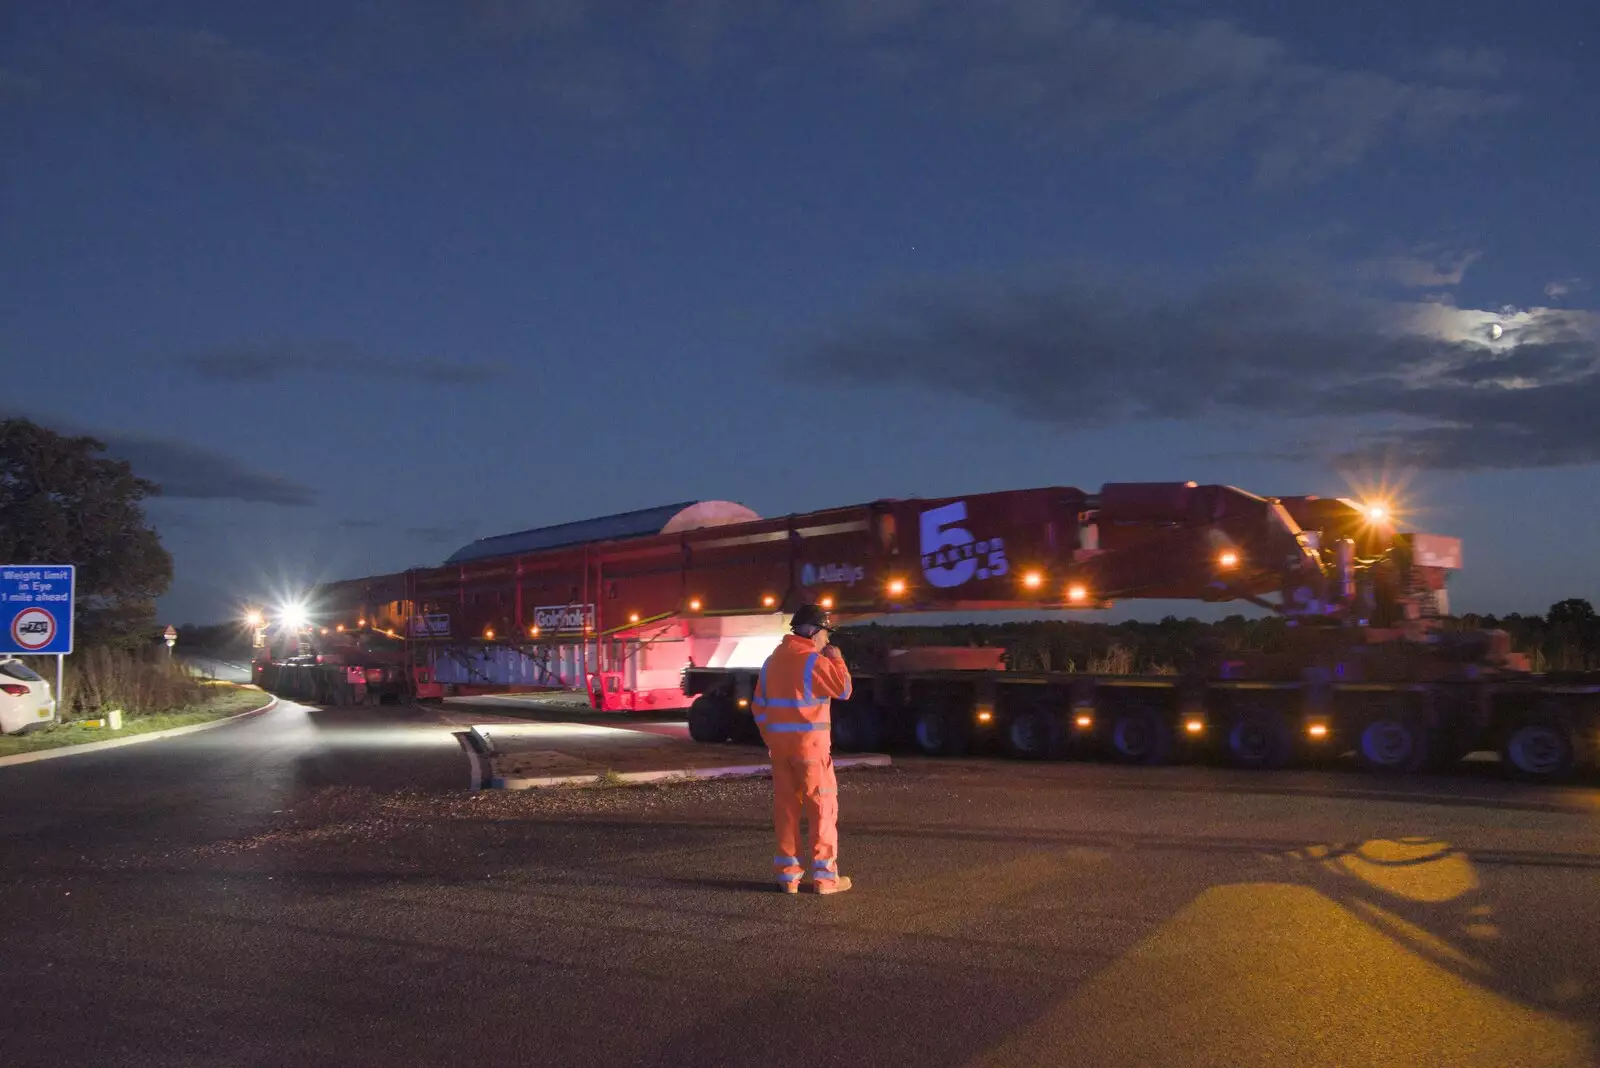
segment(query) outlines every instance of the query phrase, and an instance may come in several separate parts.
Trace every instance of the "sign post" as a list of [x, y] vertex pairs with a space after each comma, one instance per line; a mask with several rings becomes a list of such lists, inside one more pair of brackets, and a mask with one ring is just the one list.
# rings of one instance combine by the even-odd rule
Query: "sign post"
[[165, 629], [163, 636], [169, 653], [169, 657], [173, 655], [173, 650], [177, 637], [177, 632], [174, 626], [169, 624]]
[[64, 658], [72, 652], [75, 634], [75, 565], [0, 565], [0, 654], [52, 655], [57, 658], [55, 699], [58, 710], [61, 706], [64, 677]]

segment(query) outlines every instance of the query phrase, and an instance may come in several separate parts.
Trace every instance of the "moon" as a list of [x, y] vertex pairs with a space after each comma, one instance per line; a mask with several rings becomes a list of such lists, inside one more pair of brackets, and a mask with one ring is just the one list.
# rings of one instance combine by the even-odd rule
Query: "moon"
[[1491, 340], [1499, 340], [1503, 334], [1503, 329], [1500, 323], [1493, 323], [1488, 328], [1488, 333]]

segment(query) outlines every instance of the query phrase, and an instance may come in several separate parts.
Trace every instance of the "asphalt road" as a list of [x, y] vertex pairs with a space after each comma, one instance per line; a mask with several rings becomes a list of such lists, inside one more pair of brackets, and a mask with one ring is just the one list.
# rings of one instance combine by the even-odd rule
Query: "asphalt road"
[[842, 867], [858, 888], [837, 898], [785, 897], [769, 890], [768, 788], [758, 781], [550, 793], [466, 794], [464, 761], [447, 731], [394, 709], [314, 711], [288, 705], [249, 722], [166, 742], [0, 770], [0, 1060], [6, 1065], [772, 1065], [1493, 1066], [1594, 1064], [1600, 1020], [1600, 794], [1591, 789], [1532, 790], [1461, 778], [1392, 786], [1360, 775], [1322, 772], [1257, 776], [1212, 770], [901, 760], [896, 769], [841, 774]]
[[178, 651], [176, 656], [193, 670], [205, 677], [243, 684], [247, 684], [253, 682], [251, 664], [246, 660], [223, 659], [214, 656]]

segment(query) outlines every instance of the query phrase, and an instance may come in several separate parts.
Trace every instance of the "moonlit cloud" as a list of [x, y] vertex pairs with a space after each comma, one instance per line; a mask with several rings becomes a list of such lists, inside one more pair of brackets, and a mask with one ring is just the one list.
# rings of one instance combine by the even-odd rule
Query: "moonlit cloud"
[[1352, 294], [1317, 280], [1260, 274], [1224, 279], [1186, 291], [1159, 292], [1106, 276], [1080, 274], [1041, 282], [997, 281], [932, 287], [898, 294], [827, 337], [812, 352], [825, 368], [859, 383], [919, 388], [1001, 407], [1023, 418], [1072, 431], [1159, 420], [1226, 421], [1267, 411], [1288, 419], [1340, 418], [1365, 428], [1344, 439], [1356, 445], [1316, 459], [1350, 463], [1380, 451], [1391, 460], [1440, 470], [1558, 466], [1600, 462], [1600, 327], [1600, 314], [1549, 308], [1481, 310], [1428, 302], [1386, 300]]
[[1574, 277], [1565, 279], [1554, 280], [1546, 284], [1543, 291], [1548, 298], [1559, 301], [1588, 288], [1587, 283], [1582, 279]]

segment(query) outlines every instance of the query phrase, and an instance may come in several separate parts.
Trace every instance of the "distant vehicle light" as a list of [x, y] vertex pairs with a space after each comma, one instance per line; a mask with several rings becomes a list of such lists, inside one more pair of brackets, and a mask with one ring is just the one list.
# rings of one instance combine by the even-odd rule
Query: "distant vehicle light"
[[1088, 590], [1084, 585], [1078, 584], [1074, 584], [1068, 587], [1067, 596], [1070, 603], [1082, 603], [1087, 601], [1088, 597]]
[[366, 618], [359, 618], [358, 621], [358, 626], [365, 628], [368, 624]]
[[336, 631], [343, 634], [346, 630], [346, 626], [341, 623], [336, 625]]
[[777, 603], [777, 598], [771, 595], [767, 595], [763, 597], [762, 602], [763, 606], [769, 608], [775, 607]]
[[1024, 586], [1030, 589], [1037, 589], [1041, 587], [1044, 581], [1042, 573], [1035, 571], [1030, 571], [1025, 574], [1023, 581]]

